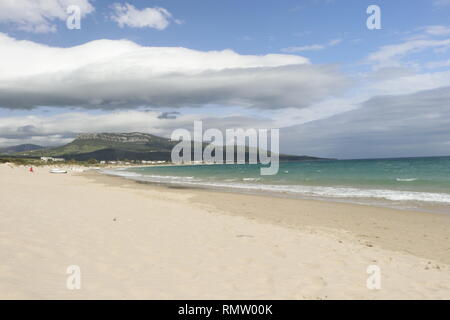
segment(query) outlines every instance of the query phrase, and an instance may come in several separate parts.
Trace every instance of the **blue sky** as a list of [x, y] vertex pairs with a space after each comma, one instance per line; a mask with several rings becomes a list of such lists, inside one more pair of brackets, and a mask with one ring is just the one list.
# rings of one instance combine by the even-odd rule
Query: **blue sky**
[[[54, 6], [50, 9], [36, 1], [20, 0], [15, 6], [0, 4], [0, 32], [3, 36], [1, 44], [7, 49], [1, 61], [8, 70], [0, 80], [0, 131], [0, 145], [30, 142], [52, 145], [65, 143], [82, 131], [145, 131], [168, 136], [175, 127], [187, 126], [194, 120], [203, 120], [207, 126], [278, 127], [289, 134], [281, 135], [283, 152], [344, 158], [436, 155], [449, 154], [450, 134], [435, 131], [437, 126], [446, 128], [441, 119], [449, 119], [447, 93], [450, 83], [450, 0], [408, 0], [370, 1], [361, 0], [247, 1], [169, 0], [153, 1], [53, 0]], [[80, 4], [84, 9], [80, 30], [67, 30], [63, 9], [70, 4]], [[368, 6], [376, 4], [381, 8], [381, 30], [369, 30], [366, 25]], [[162, 112], [178, 111], [176, 119], [158, 119]], [[73, 118], [82, 119], [91, 126], [73, 125]], [[343, 127], [335, 132], [328, 132], [337, 120]], [[414, 135], [430, 137], [427, 142], [417, 143]], [[313, 137], [294, 138], [309, 129]], [[129, 21], [121, 26], [118, 19], [120, 12]], [[383, 106], [372, 103], [387, 95]], [[161, 52], [160, 47], [177, 48], [169, 52]], [[148, 123], [142, 122], [142, 115], [149, 115]], [[179, 72], [170, 82], [165, 79]], [[57, 130], [57, 123], [68, 123]], [[390, 117], [385, 114], [397, 107]], [[428, 108], [422, 107], [427, 100], [430, 104]], [[430, 123], [418, 121], [421, 117]]]
[[[450, 19], [450, 10], [434, 5], [432, 0], [387, 0], [382, 1], [360, 0], [324, 0], [282, 1], [234, 0], [220, 1], [198, 0], [183, 1], [177, 0], [132, 0], [126, 1], [139, 9], [150, 7], [163, 7], [170, 11], [175, 18], [184, 21], [181, 25], [173, 24], [163, 31], [150, 28], [121, 28], [109, 18], [113, 1], [105, 0], [91, 1], [96, 11], [82, 19], [82, 30], [68, 30], [65, 26], [65, 21], [54, 21], [58, 28], [58, 33], [37, 34], [16, 30], [7, 24], [0, 25], [0, 31], [5, 32], [18, 39], [27, 39], [54, 46], [68, 47], [99, 39], [128, 39], [145, 46], [179, 46], [199, 50], [221, 50], [230, 48], [242, 54], [265, 54], [279, 52], [285, 48], [303, 45], [322, 44], [334, 39], [343, 39], [342, 43], [331, 50], [309, 51], [307, 55], [314, 63], [352, 63], [365, 57], [369, 51], [375, 50], [380, 46], [398, 41], [418, 28], [429, 25], [447, 25]], [[372, 4], [378, 4], [382, 9], [382, 30], [371, 31], [366, 28], [366, 8]]]

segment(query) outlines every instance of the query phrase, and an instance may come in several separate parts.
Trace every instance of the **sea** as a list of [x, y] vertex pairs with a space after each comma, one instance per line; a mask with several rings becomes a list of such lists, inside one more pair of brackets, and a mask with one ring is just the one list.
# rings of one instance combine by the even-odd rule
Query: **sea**
[[220, 190], [234, 192], [271, 195], [272, 196], [356, 203], [366, 205], [373, 205], [401, 209], [416, 210], [450, 214], [450, 157], [424, 157], [418, 158], [343, 160], [281, 162], [277, 176], [260, 176], [260, 164], [231, 164], [156, 166], [136, 167], [114, 170], [104, 170], [105, 173], [116, 175], [143, 182]]

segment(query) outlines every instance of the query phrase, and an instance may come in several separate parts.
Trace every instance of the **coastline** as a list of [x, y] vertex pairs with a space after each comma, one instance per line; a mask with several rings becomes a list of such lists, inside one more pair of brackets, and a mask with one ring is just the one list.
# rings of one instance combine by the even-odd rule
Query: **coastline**
[[[344, 196], [335, 196], [331, 194], [315, 195], [311, 194], [306, 190], [299, 192], [295, 190], [296, 185], [291, 186], [287, 185], [282, 185], [283, 189], [272, 189], [280, 186], [274, 185], [258, 185], [246, 184], [235, 185], [219, 181], [212, 183], [207, 181], [195, 182], [183, 180], [172, 180], [173, 176], [168, 175], [169, 181], [164, 181], [164, 175], [160, 176], [156, 173], [157, 179], [148, 178], [146, 175], [138, 174], [134, 171], [128, 171], [128, 169], [160, 168], [165, 166], [155, 165], [151, 166], [127, 166], [116, 168], [102, 168], [101, 173], [111, 176], [116, 176], [141, 183], [147, 183], [151, 185], [176, 186], [181, 188], [196, 189], [232, 193], [254, 195], [261, 195], [271, 197], [287, 199], [294, 199], [318, 201], [332, 203], [354, 204], [366, 206], [407, 211], [412, 211], [450, 215], [450, 207], [449, 203], [425, 200], [419, 200], [421, 195], [428, 194], [426, 195], [443, 196], [438, 193], [434, 194], [427, 192], [423, 193], [415, 191], [419, 195], [419, 199], [394, 200], [381, 196], [353, 197], [350, 195]], [[408, 190], [397, 190], [374, 188], [365, 188], [358, 190], [370, 194], [370, 193], [409, 192]], [[181, 164], [183, 165], [172, 164], [165, 167], [186, 167], [205, 166], [205, 164]], [[317, 185], [318, 188], [329, 187], [335, 190], [334, 186], [323, 186]], [[343, 187], [349, 189], [359, 189], [352, 187]], [[311, 187], [306, 184], [299, 187]], [[294, 187], [294, 190], [289, 190], [290, 187]], [[338, 186], [337, 189], [342, 188]]]
[[[169, 194], [178, 194], [182, 192], [190, 195], [190, 203], [206, 208], [211, 212], [244, 217], [264, 223], [270, 223], [290, 228], [297, 229], [307, 227], [348, 234], [356, 238], [360, 243], [369, 245], [374, 244], [387, 249], [416, 255], [424, 258], [435, 259], [450, 265], [450, 249], [446, 243], [450, 238], [450, 215], [426, 211], [388, 208], [383, 206], [314, 199], [300, 199], [270, 194], [240, 193], [234, 190], [211, 189], [181, 185], [161, 184], [139, 181], [118, 176], [91, 171], [83, 174], [96, 183], [119, 186], [124, 185], [124, 180], [130, 182], [127, 186], [143, 190], [157, 189]], [[416, 242], [411, 241], [418, 235], [422, 235], [422, 239]], [[430, 247], [435, 248], [432, 252], [428, 251]]]
[[[55, 175], [49, 174], [47, 168], [38, 168], [32, 175], [23, 167], [10, 167], [2, 165], [0, 169], [3, 194], [1, 201], [0, 253], [5, 260], [0, 270], [0, 298], [51, 299], [324, 299], [385, 299], [450, 298], [450, 251], [448, 247], [450, 216], [338, 203], [269, 197], [213, 191], [142, 184], [118, 177], [108, 176], [92, 171]], [[67, 290], [66, 284], [68, 265], [80, 265], [83, 277], [81, 290]], [[382, 290], [369, 290], [366, 286], [368, 265], [378, 265], [382, 271]]]

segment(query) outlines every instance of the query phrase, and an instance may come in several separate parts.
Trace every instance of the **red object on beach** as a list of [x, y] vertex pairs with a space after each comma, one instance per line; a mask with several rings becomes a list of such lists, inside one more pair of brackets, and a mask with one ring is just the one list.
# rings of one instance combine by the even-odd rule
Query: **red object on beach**
[[33, 169], [33, 167], [30, 167], [29, 170], [29, 172], [34, 172]]

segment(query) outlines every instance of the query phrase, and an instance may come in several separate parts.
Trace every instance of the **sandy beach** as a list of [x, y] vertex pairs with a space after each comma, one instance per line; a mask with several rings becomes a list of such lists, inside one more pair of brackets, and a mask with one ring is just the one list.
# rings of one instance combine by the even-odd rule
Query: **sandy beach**
[[[450, 299], [450, 215], [405, 211], [358, 205], [259, 196], [143, 184], [121, 178], [102, 175], [94, 171], [49, 174], [49, 167], [37, 167], [32, 174], [26, 168], [3, 164], [0, 168], [0, 257], [0, 299]], [[67, 268], [74, 265], [81, 269], [81, 289], [72, 291], [67, 288]], [[376, 266], [380, 269], [381, 289], [368, 289], [368, 266]]]

